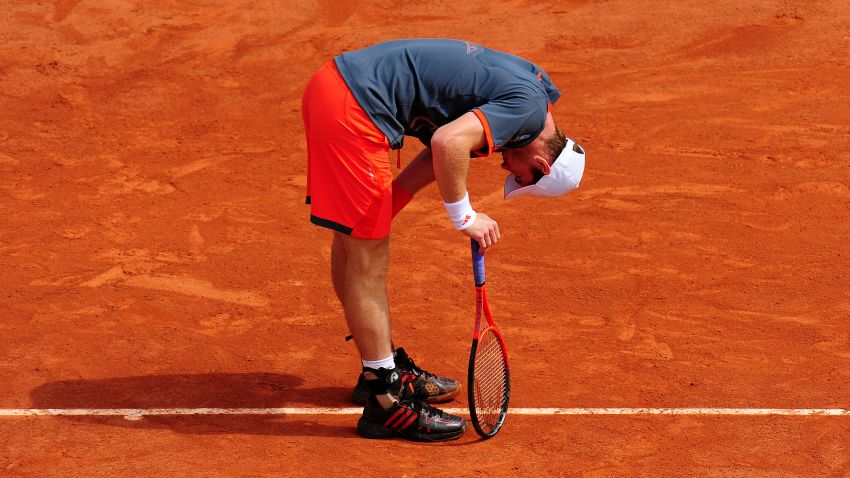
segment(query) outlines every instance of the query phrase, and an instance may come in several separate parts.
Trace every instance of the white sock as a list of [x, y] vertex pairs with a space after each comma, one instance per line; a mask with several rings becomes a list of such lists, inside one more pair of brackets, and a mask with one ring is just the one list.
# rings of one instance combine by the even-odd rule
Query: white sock
[[391, 369], [395, 368], [395, 363], [393, 355], [390, 355], [382, 359], [376, 360], [361, 360], [363, 367], [377, 370], [381, 368], [386, 369]]

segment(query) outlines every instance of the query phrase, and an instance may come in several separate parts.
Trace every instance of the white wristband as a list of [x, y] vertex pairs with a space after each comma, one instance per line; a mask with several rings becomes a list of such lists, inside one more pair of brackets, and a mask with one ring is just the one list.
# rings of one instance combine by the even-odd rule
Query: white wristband
[[464, 230], [471, 226], [476, 219], [477, 215], [470, 204], [468, 192], [467, 192], [462, 200], [452, 203], [444, 202], [444, 206], [453, 225], [457, 230]]

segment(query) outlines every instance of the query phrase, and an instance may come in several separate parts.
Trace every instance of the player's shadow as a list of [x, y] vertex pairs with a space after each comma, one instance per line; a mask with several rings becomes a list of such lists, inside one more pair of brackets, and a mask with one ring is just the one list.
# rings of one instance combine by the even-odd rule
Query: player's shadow
[[[31, 391], [32, 408], [45, 409], [183, 409], [216, 408], [353, 407], [348, 401], [352, 389], [338, 387], [300, 388], [303, 380], [295, 376], [271, 373], [213, 373], [197, 374], [136, 376], [93, 380], [64, 380], [44, 384]], [[242, 434], [300, 436], [356, 437], [354, 426], [357, 416], [331, 417], [325, 415], [149, 415], [137, 420], [129, 420], [121, 416], [62, 416], [63, 419], [131, 428], [162, 428], [188, 434]]]

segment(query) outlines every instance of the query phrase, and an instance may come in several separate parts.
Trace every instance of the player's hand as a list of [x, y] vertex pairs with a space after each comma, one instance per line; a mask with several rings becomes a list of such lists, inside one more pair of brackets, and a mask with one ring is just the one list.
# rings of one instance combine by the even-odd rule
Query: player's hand
[[481, 213], [477, 213], [476, 219], [471, 226], [461, 232], [472, 239], [479, 243], [481, 254], [485, 253], [487, 248], [498, 242], [500, 235], [498, 225], [495, 221], [485, 214]]

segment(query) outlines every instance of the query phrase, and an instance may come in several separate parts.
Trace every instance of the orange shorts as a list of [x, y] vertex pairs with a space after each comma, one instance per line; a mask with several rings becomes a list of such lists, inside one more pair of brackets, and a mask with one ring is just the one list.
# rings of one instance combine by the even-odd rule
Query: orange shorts
[[321, 67], [309, 81], [302, 98], [302, 114], [307, 138], [308, 160], [307, 183], [307, 203], [311, 205], [310, 219], [312, 223], [359, 238], [380, 239], [389, 234], [392, 217], [392, 174], [389, 158], [389, 143], [384, 133], [377, 128], [355, 99], [338, 71], [334, 62], [330, 61]]

